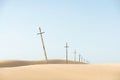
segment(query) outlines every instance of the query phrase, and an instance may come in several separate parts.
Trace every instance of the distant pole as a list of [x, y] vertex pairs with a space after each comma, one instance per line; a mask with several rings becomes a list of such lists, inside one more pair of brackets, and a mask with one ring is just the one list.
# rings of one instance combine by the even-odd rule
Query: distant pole
[[41, 39], [42, 43], [43, 51], [44, 49], [44, 54], [46, 62], [46, 65], [48, 63], [46, 51], [43, 38], [42, 35], [44, 32], [42, 32], [40, 26], [39, 29], [40, 33], [37, 34], [40, 34]]
[[76, 49], [74, 52], [74, 65], [76, 62]]
[[81, 55], [79, 53], [79, 62], [81, 62], [81, 61], [80, 58], [81, 60]]
[[88, 60], [86, 60], [87, 65], [88, 64]]
[[87, 59], [87, 64], [89, 64], [89, 61]]
[[84, 57], [83, 61], [84, 59], [84, 63], [86, 63], [86, 59]]
[[83, 64], [83, 57], [81, 55], [81, 61]]
[[66, 51], [66, 62], [68, 65], [68, 49], [69, 47], [66, 41], [66, 47], [65, 45]]

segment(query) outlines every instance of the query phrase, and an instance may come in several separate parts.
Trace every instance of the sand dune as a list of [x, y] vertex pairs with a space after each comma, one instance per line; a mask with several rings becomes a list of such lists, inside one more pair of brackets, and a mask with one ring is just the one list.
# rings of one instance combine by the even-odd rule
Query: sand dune
[[[47, 63], [43, 60], [39, 61], [34, 61], [20, 60], [0, 60], [0, 67], [14, 67], [23, 66], [32, 65], [41, 64], [45, 64]], [[58, 59], [54, 59], [52, 60], [48, 60], [48, 64], [66, 64], [66, 62], [67, 61]], [[69, 64], [74, 64], [74, 61], [69, 61]], [[81, 62], [76, 62], [76, 64], [84, 64]]]
[[46, 64], [42, 65], [36, 65], [26, 66], [18, 67], [4, 68], [0, 68], [0, 80], [120, 80], [120, 64], [109, 64], [99, 65], [95, 64], [97, 65], [86, 64], [82, 65], [84, 64]]

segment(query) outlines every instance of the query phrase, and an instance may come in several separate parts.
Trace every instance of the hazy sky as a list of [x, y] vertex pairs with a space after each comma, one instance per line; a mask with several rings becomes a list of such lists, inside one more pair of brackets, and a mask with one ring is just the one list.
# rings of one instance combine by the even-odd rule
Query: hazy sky
[[92, 63], [120, 63], [120, 5], [120, 1], [118, 0], [0, 0], [0, 59], [12, 59], [33, 60], [40, 60], [44, 59], [43, 51], [41, 43], [40, 36], [35, 34], [39, 33], [38, 27], [39, 28], [40, 26], [44, 32], [45, 30], [45, 34], [43, 34], [44, 39], [48, 57], [50, 59], [56, 58], [59, 59], [64, 59], [65, 57], [65, 50], [64, 46], [67, 41], [69, 45], [69, 59], [73, 60], [73, 55], [75, 48], [77, 51], [77, 55], [81, 54], [83, 56]]

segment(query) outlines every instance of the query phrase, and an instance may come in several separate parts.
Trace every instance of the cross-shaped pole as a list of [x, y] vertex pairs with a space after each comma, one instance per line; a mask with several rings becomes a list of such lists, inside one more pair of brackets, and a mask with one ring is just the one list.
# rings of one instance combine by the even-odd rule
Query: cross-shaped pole
[[87, 59], [86, 63], [89, 64], [89, 61]]
[[48, 63], [46, 51], [43, 38], [42, 35], [44, 32], [42, 32], [40, 26], [39, 29], [40, 33], [37, 34], [40, 34], [41, 39], [42, 43], [43, 51], [44, 49], [44, 54], [46, 62], [47, 63]]
[[86, 63], [86, 59], [84, 58], [83, 57], [83, 62]]
[[79, 53], [79, 62], [81, 62], [81, 55]]
[[76, 63], [76, 49], [74, 52], [74, 63]]
[[82, 64], [84, 61], [83, 60], [83, 56], [80, 57]]
[[66, 47], [65, 45], [66, 51], [66, 62], [68, 65], [68, 49], [69, 47], [66, 41]]

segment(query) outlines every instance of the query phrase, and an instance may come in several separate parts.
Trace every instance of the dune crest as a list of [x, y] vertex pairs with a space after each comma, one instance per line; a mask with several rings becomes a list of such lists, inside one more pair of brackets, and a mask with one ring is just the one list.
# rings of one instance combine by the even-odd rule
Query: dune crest
[[[39, 60], [41, 61], [35, 60], [37, 61], [33, 61], [27, 60], [29, 61], [25, 60], [0, 60], [0, 67], [4, 67], [2, 68], [7, 67], [15, 67], [24, 66], [31, 65], [42, 64], [46, 64], [46, 61], [44, 60]], [[57, 59], [50, 59], [52, 60], [48, 60], [48, 64], [66, 64], [66, 61], [65, 60]], [[69, 61], [69, 64], [74, 64], [74, 61]], [[76, 64], [85, 64], [81, 62], [80, 62], [76, 62]]]

